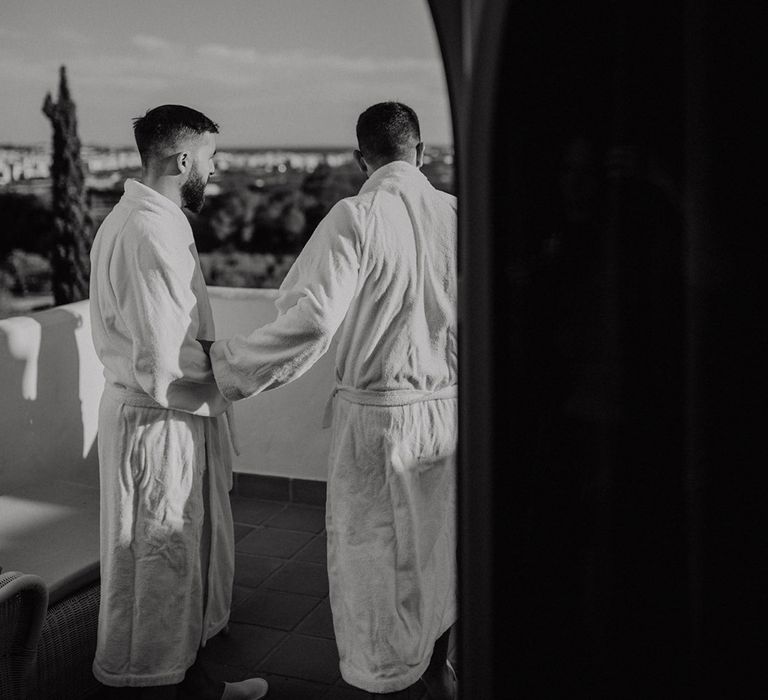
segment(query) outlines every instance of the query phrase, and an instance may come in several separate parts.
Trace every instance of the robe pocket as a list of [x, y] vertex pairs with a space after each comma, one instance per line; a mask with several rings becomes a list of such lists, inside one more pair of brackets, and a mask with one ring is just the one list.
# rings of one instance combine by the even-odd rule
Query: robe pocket
[[390, 460], [395, 468], [421, 471], [443, 463], [455, 455], [457, 447], [457, 433], [455, 400], [440, 400], [438, 401], [419, 403], [403, 407], [402, 417], [387, 431], [387, 440], [390, 444]]
[[202, 491], [203, 473], [206, 466], [204, 422], [202, 418], [179, 412], [160, 409], [142, 409], [154, 413], [153, 420], [143, 420], [137, 431], [131, 459], [136, 494], [137, 520], [145, 524], [145, 536], [148, 541], [162, 541], [190, 526], [194, 529], [201, 526], [203, 518], [203, 506]]

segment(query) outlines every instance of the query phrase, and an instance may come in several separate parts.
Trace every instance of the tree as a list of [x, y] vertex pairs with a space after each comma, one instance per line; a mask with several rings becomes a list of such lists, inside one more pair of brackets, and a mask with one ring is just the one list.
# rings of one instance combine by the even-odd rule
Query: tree
[[51, 172], [52, 182], [52, 203], [54, 243], [51, 249], [52, 283], [55, 305], [78, 301], [88, 297], [89, 269], [88, 253], [91, 240], [92, 221], [86, 204], [84, 170], [80, 155], [80, 141], [77, 131], [76, 106], [70, 95], [65, 69], [63, 65], [60, 69], [58, 101], [54, 102], [49, 92], [42, 107], [43, 112], [51, 122], [53, 129], [53, 152]]

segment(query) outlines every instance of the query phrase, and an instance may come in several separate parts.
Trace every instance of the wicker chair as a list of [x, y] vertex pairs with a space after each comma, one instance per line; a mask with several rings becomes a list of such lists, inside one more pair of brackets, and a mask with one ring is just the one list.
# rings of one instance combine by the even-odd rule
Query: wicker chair
[[45, 619], [38, 649], [35, 679], [35, 698], [50, 698], [58, 700], [74, 700], [90, 697], [104, 687], [93, 677], [92, 664], [96, 648], [97, 625], [100, 594], [100, 581], [85, 586], [49, 606]]
[[45, 618], [48, 599], [47, 589], [42, 579], [38, 576], [16, 572], [7, 572], [0, 575], [0, 697], [9, 700], [25, 700], [31, 696], [31, 689], [35, 682], [34, 677], [38, 645]]
[[[95, 652], [100, 588], [98, 579], [89, 581], [75, 590], [57, 591], [46, 612], [48, 594], [40, 577], [13, 573], [0, 576], [0, 647], [2, 654], [0, 665], [0, 698], [18, 700], [78, 700], [94, 696], [104, 689], [93, 676], [91, 668]], [[16, 642], [16, 651], [9, 651], [6, 671], [5, 638], [11, 636], [10, 630], [11, 612], [7, 613], [5, 600], [17, 596], [12, 589], [18, 589], [20, 580], [34, 582], [37, 598], [33, 608], [36, 618], [16, 613], [16, 628], [24, 643]], [[6, 692], [6, 675], [10, 689]], [[9, 583], [3, 581], [8, 577], [13, 577]], [[20, 609], [21, 601], [14, 605]]]

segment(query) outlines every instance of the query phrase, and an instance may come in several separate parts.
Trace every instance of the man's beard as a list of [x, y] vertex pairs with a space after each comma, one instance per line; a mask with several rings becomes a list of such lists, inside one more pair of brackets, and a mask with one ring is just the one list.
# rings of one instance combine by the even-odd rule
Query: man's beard
[[204, 192], [206, 183], [204, 182], [196, 165], [191, 170], [189, 178], [181, 187], [181, 195], [182, 205], [193, 212], [198, 213], [202, 210], [204, 204], [205, 198]]

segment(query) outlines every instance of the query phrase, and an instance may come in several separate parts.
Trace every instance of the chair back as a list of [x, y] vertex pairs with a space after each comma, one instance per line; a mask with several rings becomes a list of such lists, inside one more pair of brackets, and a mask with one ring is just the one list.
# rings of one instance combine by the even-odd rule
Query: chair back
[[47, 587], [39, 576], [17, 572], [0, 573], [0, 698], [11, 700], [26, 700], [29, 694], [31, 675], [35, 665], [38, 644], [47, 609], [48, 599]]

